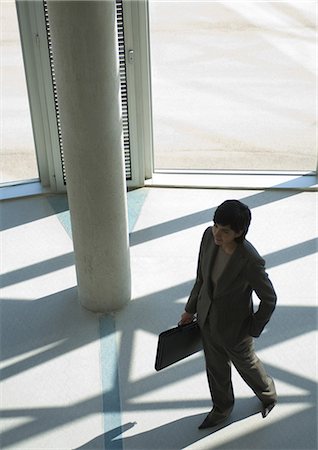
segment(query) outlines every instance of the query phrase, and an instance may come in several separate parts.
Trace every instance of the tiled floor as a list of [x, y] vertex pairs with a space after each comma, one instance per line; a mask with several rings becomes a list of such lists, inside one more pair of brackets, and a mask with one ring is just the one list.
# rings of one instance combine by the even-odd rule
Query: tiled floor
[[[237, 450], [313, 450], [317, 448], [317, 333], [317, 245], [314, 240], [317, 230], [317, 193], [290, 191], [238, 191], [195, 189], [145, 188], [128, 193], [133, 298], [127, 307], [114, 315], [104, 316], [93, 314], [81, 308], [77, 300], [75, 271], [68, 209], [65, 195], [2, 201], [2, 270], [1, 353], [3, 363], [1, 398], [3, 415], [1, 449], [69, 449], [170, 450], [174, 449]], [[202, 233], [211, 220], [214, 208], [226, 198], [239, 198], [251, 207], [253, 218], [248, 237], [266, 259], [269, 273], [278, 294], [278, 306], [270, 324], [256, 344], [259, 355], [275, 380], [280, 402], [266, 420], [261, 418], [258, 401], [237, 374], [233, 372], [236, 403], [231, 418], [220, 428], [200, 432], [197, 427], [211, 406], [201, 353], [157, 374], [154, 365], [158, 333], [177, 324], [195, 276], [198, 249]]]

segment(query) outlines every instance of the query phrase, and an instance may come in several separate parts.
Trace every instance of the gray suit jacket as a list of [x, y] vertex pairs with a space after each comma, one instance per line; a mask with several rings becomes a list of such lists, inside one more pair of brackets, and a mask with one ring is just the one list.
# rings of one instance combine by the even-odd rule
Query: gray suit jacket
[[[205, 230], [202, 238], [199, 255], [196, 280], [185, 308], [187, 312], [197, 315], [199, 325], [202, 329], [209, 313], [210, 315], [209, 322], [215, 327], [226, 343], [233, 345], [248, 335], [258, 337], [269, 320], [275, 308], [277, 298], [272, 284], [265, 270], [265, 262], [252, 245], [246, 240], [237, 247], [214, 289], [211, 276], [213, 264], [218, 250], [212, 235], [212, 226]], [[258, 309], [255, 313], [251, 296], [254, 290], [260, 301]]]

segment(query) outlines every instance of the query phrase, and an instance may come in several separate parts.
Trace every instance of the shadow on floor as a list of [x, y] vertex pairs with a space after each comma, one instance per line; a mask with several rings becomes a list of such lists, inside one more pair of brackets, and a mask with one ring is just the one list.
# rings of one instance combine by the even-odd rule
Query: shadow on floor
[[[208, 410], [204, 413], [187, 416], [142, 433], [136, 434], [125, 438], [125, 432], [139, 424], [132, 422], [123, 425], [122, 428], [118, 427], [103, 435], [105, 449], [112, 450], [128, 447], [129, 449], [144, 450], [176, 450], [185, 448], [190, 445], [223, 428], [229, 427], [233, 423], [241, 421], [251, 416], [256, 414], [260, 411], [258, 402], [253, 399], [238, 399], [237, 404], [230, 418], [221, 425], [212, 429], [202, 430], [198, 430], [198, 426], [204, 419]], [[101, 435], [78, 449], [97, 449], [96, 445], [100, 440]], [[120, 445], [120, 435], [122, 439], [122, 448]]]
[[[125, 433], [139, 424], [131, 422], [99, 436], [77, 449], [78, 450], [91, 450], [95, 449], [118, 450], [125, 448], [133, 450], [177, 450], [187, 448], [205, 438], [203, 449], [208, 449], [206, 437], [211, 440], [211, 449], [226, 450], [251, 450], [315, 450], [315, 444], [314, 433], [308, 434], [304, 432], [304, 423], [310, 423], [315, 427], [314, 423], [315, 410], [310, 408], [290, 416], [277, 421], [272, 421], [269, 417], [265, 419], [260, 418], [260, 426], [256, 431], [254, 426], [252, 431], [245, 433], [242, 437], [231, 438], [231, 425], [259, 413], [259, 409], [255, 399], [238, 399], [232, 415], [227, 421], [217, 427], [206, 430], [198, 430], [198, 426], [204, 418], [207, 413], [191, 415], [163, 425], [145, 432], [125, 437]], [[224, 444], [214, 443], [214, 435], [228, 427], [228, 438], [223, 439]], [[102, 448], [101, 438], [105, 441]], [[271, 414], [276, 414], [274, 410]]]

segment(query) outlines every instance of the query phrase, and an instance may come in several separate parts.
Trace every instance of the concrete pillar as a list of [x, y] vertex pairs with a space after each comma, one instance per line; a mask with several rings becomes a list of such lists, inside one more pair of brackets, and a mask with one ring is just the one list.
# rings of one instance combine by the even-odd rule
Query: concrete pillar
[[63, 1], [48, 1], [48, 10], [53, 50], [54, 65], [60, 114], [68, 196], [70, 209], [78, 285], [79, 298], [82, 305], [89, 310], [97, 312], [109, 312], [120, 308], [129, 301], [131, 288], [126, 189], [125, 182], [120, 100], [119, 65], [118, 60], [115, 9], [115, 1]]

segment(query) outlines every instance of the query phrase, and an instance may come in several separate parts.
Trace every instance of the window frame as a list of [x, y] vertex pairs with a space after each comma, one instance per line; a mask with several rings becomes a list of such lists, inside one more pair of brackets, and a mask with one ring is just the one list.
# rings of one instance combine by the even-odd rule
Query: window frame
[[[309, 175], [313, 178], [317, 177], [317, 172], [305, 173], [269, 173], [265, 171], [200, 171], [173, 170], [159, 171], [155, 170], [154, 163], [153, 125], [152, 110], [151, 79], [151, 66], [149, 18], [149, 7], [148, 0], [137, 0], [127, 1], [123, 0], [126, 70], [127, 82], [130, 146], [131, 168], [131, 179], [126, 181], [128, 189], [140, 187], [146, 185], [160, 185], [160, 181], [151, 181], [158, 179], [158, 175], [163, 174], [166, 181], [162, 185], [174, 185], [173, 176], [182, 174], [185, 176], [189, 175], [187, 186], [190, 186], [194, 175], [201, 178], [200, 186], [204, 186], [204, 180], [210, 180], [205, 187], [222, 187], [217, 180], [229, 175], [231, 187], [242, 186], [248, 187], [250, 178], [254, 188], [265, 185], [274, 187], [276, 183], [272, 184], [273, 178], [278, 178], [298, 175], [303, 178]], [[40, 179], [43, 186], [49, 187], [51, 191], [63, 192], [67, 190], [64, 182], [59, 141], [46, 28], [43, 2], [17, 0], [16, 2], [28, 90], [31, 115]], [[268, 181], [269, 185], [264, 182], [267, 176], [272, 179]], [[262, 179], [261, 183], [256, 182], [256, 177]]]
[[145, 179], [152, 178], [153, 172], [153, 145], [152, 122], [151, 79], [150, 68], [148, 4], [147, 0], [123, 1], [125, 37], [126, 67], [128, 96], [131, 155], [131, 159], [133, 178], [130, 183], [131, 186], [143, 186]]
[[66, 192], [66, 187], [64, 183], [58, 134], [49, 56], [43, 3], [38, 1], [29, 1], [17, 0], [16, 4], [27, 85], [35, 146], [38, 163], [39, 175], [42, 186], [49, 187], [52, 192]]
[[[149, 155], [145, 154], [145, 159], [148, 159], [149, 164], [146, 178], [152, 178], [158, 180], [164, 177], [163, 185], [167, 185], [169, 177], [171, 180], [171, 185], [175, 185], [173, 179], [174, 175], [186, 177], [189, 174], [189, 181], [185, 184], [191, 187], [191, 179], [195, 176], [197, 180], [201, 178], [199, 185], [204, 186], [205, 184], [204, 179], [217, 180], [229, 176], [231, 188], [241, 187], [243, 186], [256, 188], [255, 182], [256, 178], [262, 179], [260, 186], [276, 186], [271, 184], [274, 179], [292, 180], [296, 177], [302, 178], [304, 185], [311, 186], [314, 179], [316, 187], [317, 183], [318, 171], [318, 146], [316, 141], [316, 168], [313, 170], [294, 170], [290, 169], [282, 170], [260, 170], [256, 169], [252, 170], [248, 169], [244, 170], [218, 169], [156, 169], [154, 165], [154, 156], [155, 148], [153, 138], [152, 106], [151, 83], [151, 65], [150, 33], [149, 0], [137, 0], [140, 6], [145, 12], [145, 20], [140, 22], [138, 32], [144, 54], [140, 58], [146, 58], [149, 65], [148, 70], [144, 69], [144, 76], [148, 76], [148, 80], [144, 85], [144, 95], [149, 99], [150, 105], [149, 117], [151, 118], [151, 123], [144, 122], [149, 128], [151, 146], [148, 147]], [[214, 182], [208, 181], [205, 187], [224, 187]], [[160, 185], [162, 181], [155, 181], [153, 185]], [[249, 177], [252, 179], [251, 183], [247, 182]], [[178, 180], [176, 185], [180, 185]], [[197, 181], [193, 187], [197, 186]], [[308, 178], [308, 184], [305, 179]], [[264, 178], [268, 178], [267, 182]]]

